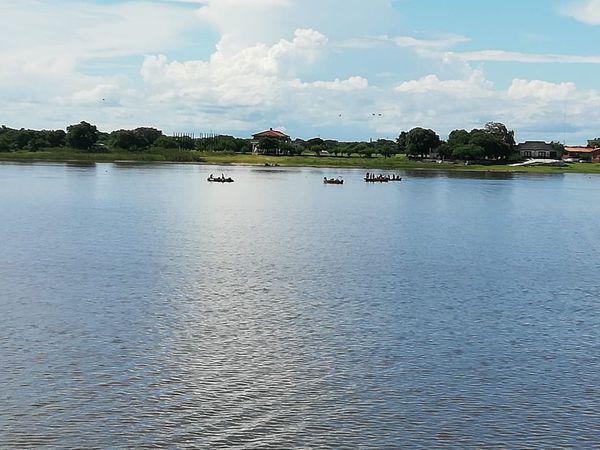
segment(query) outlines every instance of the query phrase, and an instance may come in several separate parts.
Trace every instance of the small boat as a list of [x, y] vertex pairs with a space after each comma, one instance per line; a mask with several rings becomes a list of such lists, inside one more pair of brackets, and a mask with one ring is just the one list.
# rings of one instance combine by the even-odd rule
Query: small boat
[[230, 177], [226, 177], [222, 175], [221, 177], [213, 177], [212, 173], [207, 179], [207, 181], [211, 182], [226, 183], [231, 183], [235, 181]]
[[378, 175], [367, 173], [364, 179], [365, 182], [376, 183], [385, 183], [389, 182], [402, 181], [402, 177], [398, 176], [394, 174], [390, 176], [391, 175], [381, 175], [383, 174]]
[[324, 177], [323, 179], [323, 183], [326, 184], [332, 184], [341, 185], [345, 182], [344, 181], [341, 177], [335, 178], [330, 178]]

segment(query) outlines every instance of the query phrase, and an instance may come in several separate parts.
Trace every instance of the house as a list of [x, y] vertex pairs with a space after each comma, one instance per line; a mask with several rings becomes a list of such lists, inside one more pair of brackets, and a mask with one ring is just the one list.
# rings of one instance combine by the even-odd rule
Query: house
[[527, 159], [531, 158], [538, 159], [561, 159], [562, 155], [560, 148], [554, 144], [541, 141], [525, 141], [527, 142], [517, 144], [517, 149], [522, 159]]
[[254, 134], [251, 141], [253, 153], [259, 153], [266, 154], [264, 153], [279, 154], [284, 154], [280, 149], [274, 149], [264, 150], [259, 148], [259, 144], [263, 139], [268, 138], [276, 139], [276, 140], [287, 143], [291, 142], [291, 137], [282, 132], [271, 128], [268, 130], [264, 131]]
[[594, 163], [600, 163], [600, 148], [582, 147], [565, 147], [563, 157], [563, 159], [575, 161], [589, 162]]

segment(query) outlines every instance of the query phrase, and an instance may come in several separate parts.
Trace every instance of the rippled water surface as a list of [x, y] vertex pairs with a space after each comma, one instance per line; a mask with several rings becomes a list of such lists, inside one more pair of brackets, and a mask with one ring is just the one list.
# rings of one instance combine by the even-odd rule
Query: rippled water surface
[[[303, 447], [424, 448], [589, 447], [600, 446], [600, 177], [405, 173], [403, 183], [367, 186], [360, 171], [331, 171], [318, 169], [228, 168], [195, 166], [63, 165], [0, 164], [0, 447], [131, 447], [278, 448]], [[237, 180], [228, 186], [206, 183], [208, 173], [227, 173]], [[347, 182], [342, 186], [322, 185], [321, 178], [342, 174]]]

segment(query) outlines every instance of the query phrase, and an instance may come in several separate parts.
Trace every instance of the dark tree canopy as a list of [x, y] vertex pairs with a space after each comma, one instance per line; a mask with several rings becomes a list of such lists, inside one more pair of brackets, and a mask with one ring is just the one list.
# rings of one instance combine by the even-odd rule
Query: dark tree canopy
[[588, 147], [596, 148], [600, 148], [600, 137], [594, 139], [588, 140]]
[[512, 147], [497, 134], [491, 133], [484, 129], [485, 130], [473, 130], [471, 133], [470, 143], [478, 146], [483, 149], [483, 157], [490, 159], [508, 159], [512, 151]]
[[470, 140], [470, 133], [467, 131], [462, 129], [460, 130], [455, 130], [450, 133], [448, 138], [447, 143], [450, 147], [465, 145], [469, 144]]
[[196, 145], [196, 149], [202, 151], [226, 152], [233, 153], [237, 152], [242, 153], [250, 152], [252, 148], [250, 142], [245, 139], [236, 138], [232, 136], [224, 135], [219, 135], [219, 136], [204, 138], [197, 140]]
[[464, 160], [475, 160], [483, 158], [484, 149], [478, 145], [472, 144], [462, 144], [464, 145], [459, 145], [453, 148], [452, 157], [457, 159]]
[[402, 154], [406, 154], [407, 152], [406, 148], [407, 146], [407, 137], [408, 133], [404, 131], [402, 131], [397, 139], [396, 143], [397, 141], [398, 152]]
[[310, 139], [306, 142], [306, 148], [307, 146], [308, 150], [313, 152], [318, 156], [320, 156], [321, 152], [327, 150], [327, 146], [324, 140], [318, 137]]
[[169, 149], [174, 149], [178, 147], [178, 145], [176, 139], [172, 137], [166, 136], [163, 135], [156, 139], [155, 143], [154, 141], [154, 146], [158, 148]]
[[433, 130], [417, 127], [409, 131], [406, 137], [406, 153], [412, 156], [427, 157], [432, 151], [436, 149], [441, 145], [441, 141], [438, 135]]
[[258, 147], [262, 150], [277, 150], [280, 146], [281, 142], [277, 139], [269, 137], [260, 140]]
[[153, 146], [156, 140], [163, 135], [162, 131], [155, 128], [149, 127], [139, 127], [132, 131], [143, 137], [149, 146]]
[[508, 146], [512, 152], [514, 145], [515, 147], [514, 131], [509, 131], [506, 126], [502, 123], [496, 122], [488, 122], [485, 126], [484, 131], [493, 136], [497, 138]]
[[455, 130], [450, 133], [446, 145], [442, 147], [440, 154], [444, 157], [450, 157], [463, 160], [480, 159], [505, 160], [509, 158], [514, 150], [515, 143], [513, 131], [509, 131], [504, 124], [496, 122], [488, 122], [483, 129], [474, 129], [469, 132], [465, 130]]
[[373, 143], [376, 153], [380, 154], [386, 158], [390, 157], [394, 155], [398, 152], [398, 148], [397, 144], [393, 141], [385, 139], [379, 139]]
[[98, 131], [96, 127], [84, 121], [83, 121], [78, 124], [67, 127], [66, 140], [68, 145], [74, 148], [84, 150], [91, 150], [98, 139]]
[[111, 133], [110, 138], [111, 145], [116, 148], [132, 151], [139, 151], [144, 150], [150, 147], [150, 144], [143, 134], [135, 130], [118, 130]]
[[2, 126], [0, 129], [0, 151], [16, 151], [20, 150], [35, 151], [45, 148], [56, 148], [65, 146], [65, 139], [66, 133], [62, 130], [32, 130], [23, 128], [18, 130]]

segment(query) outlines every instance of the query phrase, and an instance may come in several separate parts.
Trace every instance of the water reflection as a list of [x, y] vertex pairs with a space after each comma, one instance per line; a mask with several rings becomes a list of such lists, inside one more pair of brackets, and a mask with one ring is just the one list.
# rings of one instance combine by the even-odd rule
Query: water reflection
[[[585, 175], [531, 178], [512, 173], [510, 178], [472, 178], [470, 174], [406, 172], [406, 182], [373, 186], [363, 182], [364, 170], [314, 169], [276, 169], [182, 165], [129, 166], [102, 164], [82, 171], [58, 165], [0, 165], [0, 208], [7, 240], [0, 248], [0, 399], [0, 447], [310, 447], [422, 447], [426, 448], [592, 446], [597, 444], [599, 349], [599, 288], [593, 276], [582, 275], [581, 267], [598, 267], [600, 255], [593, 230], [600, 214], [599, 189]], [[237, 181], [229, 186], [206, 183], [207, 174], [224, 171]], [[322, 184], [322, 175], [340, 172], [347, 183], [334, 189]]]

